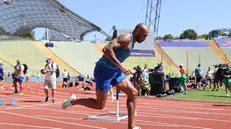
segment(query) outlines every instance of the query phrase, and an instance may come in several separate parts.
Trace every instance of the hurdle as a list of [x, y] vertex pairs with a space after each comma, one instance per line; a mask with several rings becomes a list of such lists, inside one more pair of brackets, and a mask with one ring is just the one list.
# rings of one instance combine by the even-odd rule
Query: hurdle
[[116, 89], [116, 111], [109, 111], [108, 115], [116, 115], [111, 117], [107, 116], [95, 116], [97, 115], [93, 116], [88, 116], [88, 119], [92, 120], [96, 120], [107, 121], [118, 122], [124, 119], [127, 119], [128, 118], [128, 114], [125, 112], [120, 112], [119, 99], [119, 91], [120, 93], [119, 89]]

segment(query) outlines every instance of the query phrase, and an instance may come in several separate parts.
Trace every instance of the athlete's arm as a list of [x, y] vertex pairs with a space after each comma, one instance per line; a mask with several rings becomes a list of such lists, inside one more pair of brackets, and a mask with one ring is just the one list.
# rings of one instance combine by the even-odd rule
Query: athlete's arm
[[104, 47], [102, 51], [103, 51], [105, 57], [106, 57], [115, 65], [124, 73], [128, 75], [129, 74], [131, 74], [131, 71], [122, 66], [122, 65], [118, 59], [116, 58], [115, 53], [114, 51], [119, 48], [122, 47], [129, 45], [130, 41], [130, 37], [129, 34], [123, 34], [121, 35], [120, 35], [115, 39], [109, 43]]

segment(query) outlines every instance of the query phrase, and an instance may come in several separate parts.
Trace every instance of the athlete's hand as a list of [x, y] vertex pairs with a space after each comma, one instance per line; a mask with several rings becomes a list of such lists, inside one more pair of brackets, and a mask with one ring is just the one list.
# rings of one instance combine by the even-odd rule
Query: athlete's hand
[[121, 69], [120, 67], [121, 72], [125, 74], [126, 76], [131, 75], [134, 73], [129, 69], [125, 68], [127, 67], [122, 67]]

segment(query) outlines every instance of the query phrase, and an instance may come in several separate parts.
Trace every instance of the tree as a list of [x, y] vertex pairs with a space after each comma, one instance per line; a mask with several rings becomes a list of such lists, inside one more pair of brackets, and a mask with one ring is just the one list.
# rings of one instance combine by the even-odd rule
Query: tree
[[21, 27], [21, 28], [17, 30], [14, 34], [14, 35], [22, 37], [32, 39], [30, 40], [35, 40], [35, 38], [31, 29], [27, 27]]
[[231, 36], [231, 32], [229, 32], [228, 36], [230, 37]]
[[9, 35], [11, 34], [7, 32], [2, 28], [0, 27], [0, 35]]
[[185, 30], [180, 36], [180, 39], [188, 39], [192, 40], [197, 39], [198, 34], [197, 34], [195, 30], [191, 29], [189, 29]]
[[155, 38], [157, 39], [155, 40], [163, 40], [163, 37], [159, 36]]
[[206, 39], [208, 36], [208, 34], [201, 34], [203, 35], [199, 35], [198, 38], [201, 39]]
[[106, 40], [107, 41], [112, 41], [112, 38], [111, 37], [107, 37]]
[[222, 36], [228, 36], [228, 34], [227, 33], [223, 33]]
[[170, 40], [174, 38], [171, 34], [166, 34], [163, 38], [164, 40], [169, 39], [170, 39]]

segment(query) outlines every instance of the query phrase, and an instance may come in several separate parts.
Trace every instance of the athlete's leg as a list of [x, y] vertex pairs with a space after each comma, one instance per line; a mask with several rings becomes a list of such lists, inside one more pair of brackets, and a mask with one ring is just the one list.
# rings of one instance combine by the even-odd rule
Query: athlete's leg
[[115, 94], [113, 90], [113, 88], [114, 87], [110, 86], [109, 94], [110, 94], [113, 101], [117, 100], [116, 99], [114, 95]]
[[96, 83], [96, 99], [92, 98], [89, 98], [77, 99], [75, 95], [72, 95], [67, 101], [66, 99], [62, 105], [62, 108], [65, 109], [70, 106], [75, 105], [80, 105], [95, 109], [103, 109], [105, 105], [107, 99], [108, 93], [108, 92], [110, 89], [110, 85], [111, 81], [115, 76], [116, 71], [114, 71], [105, 67], [100, 65], [96, 65], [94, 72], [94, 75]]
[[77, 99], [75, 95], [74, 94], [67, 100], [62, 104], [62, 108], [65, 109], [70, 106], [77, 105], [81, 105], [89, 108], [98, 109], [103, 109], [105, 107], [106, 99], [107, 101], [108, 91], [106, 92], [101, 92], [100, 90], [96, 90], [96, 99], [92, 98], [89, 98]]
[[134, 121], [135, 123], [134, 115], [135, 117], [136, 105], [136, 97], [138, 94], [137, 90], [136, 89], [126, 77], [124, 80], [123, 80], [117, 85], [116, 86], [119, 90], [123, 91], [127, 96], [127, 102], [128, 118], [128, 129], [133, 129], [133, 128], [135, 124]]

